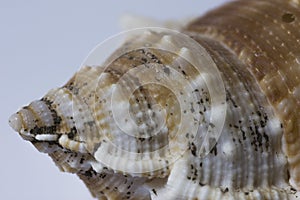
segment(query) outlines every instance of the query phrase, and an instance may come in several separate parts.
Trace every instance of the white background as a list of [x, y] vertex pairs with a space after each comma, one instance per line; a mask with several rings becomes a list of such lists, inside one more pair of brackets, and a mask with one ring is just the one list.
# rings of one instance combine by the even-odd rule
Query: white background
[[153, 18], [159, 20], [179, 19], [201, 15], [206, 11], [229, 0], [204, 0], [192, 1], [156, 0], [148, 1], [142, 0], [98, 1], [94, 0], [82, 1], [72, 1], [68, 0], [60, 1], [20, 1], [8, 1], [0, 0], [0, 85], [1, 89], [0, 110], [0, 200], [15, 200], [19, 199], [32, 200], [88, 200], [92, 198], [83, 183], [74, 175], [60, 172], [48, 156], [40, 153], [29, 143], [22, 140], [20, 136], [8, 126], [8, 119], [11, 114], [30, 102], [43, 96], [49, 89], [63, 85], [79, 67], [83, 60], [94, 46], [108, 37], [121, 31], [119, 24], [120, 19], [123, 14], [130, 13]]

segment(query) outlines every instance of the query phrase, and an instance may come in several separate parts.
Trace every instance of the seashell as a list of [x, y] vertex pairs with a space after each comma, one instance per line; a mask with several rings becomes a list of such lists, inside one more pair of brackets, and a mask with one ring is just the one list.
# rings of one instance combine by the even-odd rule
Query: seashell
[[[298, 0], [253, 0], [231, 2], [187, 24], [180, 32], [159, 28], [136, 29], [119, 35], [96, 48], [85, 61], [83, 67], [62, 87], [50, 90], [44, 97], [29, 104], [10, 117], [9, 122], [12, 128], [26, 140], [30, 141], [40, 152], [47, 153], [62, 171], [77, 174], [90, 190], [92, 195], [99, 199], [225, 199], [247, 199], [252, 200], [297, 199], [300, 188], [300, 139], [299, 135], [300, 121], [300, 34], [299, 30], [300, 4]], [[125, 42], [111, 53], [108, 49], [114, 42], [125, 37]]]

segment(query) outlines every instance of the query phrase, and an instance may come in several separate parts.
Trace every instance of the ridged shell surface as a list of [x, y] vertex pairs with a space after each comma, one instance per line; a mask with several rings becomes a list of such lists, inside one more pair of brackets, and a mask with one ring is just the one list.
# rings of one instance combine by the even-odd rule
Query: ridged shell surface
[[223, 43], [229, 48], [236, 53], [240, 60], [248, 65], [249, 73], [253, 74], [262, 90], [272, 105], [275, 113], [283, 124], [284, 129], [283, 144], [284, 151], [288, 158], [290, 171], [293, 183], [298, 187], [300, 186], [300, 167], [299, 156], [300, 140], [299, 136], [300, 130], [299, 116], [300, 110], [300, 92], [300, 69], [299, 65], [300, 53], [299, 45], [300, 45], [299, 19], [300, 13], [299, 1], [238, 1], [229, 4], [208, 14], [202, 18], [190, 24], [187, 28], [190, 31], [200, 33]]
[[129, 38], [99, 66], [83, 66], [63, 87], [51, 90], [42, 98], [24, 107], [10, 118], [9, 123], [24, 139], [29, 141], [40, 151], [48, 154], [62, 171], [77, 174], [90, 190], [92, 195], [99, 199], [131, 199], [160, 200], [164, 199], [195, 200], [231, 199], [270, 200], [297, 199], [300, 188], [300, 141], [299, 136], [300, 114], [300, 6], [298, 1], [282, 1], [253, 0], [231, 2], [193, 21], [180, 31], [184, 34], [162, 29], [143, 31], [137, 30], [138, 34]]

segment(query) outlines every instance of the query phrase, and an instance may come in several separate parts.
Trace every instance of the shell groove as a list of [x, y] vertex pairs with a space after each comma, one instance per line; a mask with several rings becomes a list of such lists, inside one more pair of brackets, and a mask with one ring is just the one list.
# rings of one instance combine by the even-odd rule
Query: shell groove
[[[187, 30], [203, 34], [209, 37], [224, 43], [237, 54], [240, 60], [249, 66], [249, 70], [260, 84], [260, 87], [268, 98], [284, 127], [284, 149], [289, 161], [291, 175], [293, 184], [299, 188], [300, 179], [299, 150], [300, 145], [299, 132], [300, 125], [299, 120], [300, 104], [298, 91], [300, 87], [300, 73], [299, 60], [300, 56], [299, 47], [300, 42], [299, 21], [299, 2], [291, 1], [239, 1], [226, 5], [222, 10], [217, 10], [210, 13], [198, 20], [188, 26]], [[288, 16], [292, 17], [289, 21], [284, 19]], [[232, 12], [237, 8], [241, 12]], [[249, 31], [250, 26], [255, 31]]]
[[62, 171], [77, 174], [90, 190], [92, 195], [99, 199], [225, 199], [247, 199], [251, 200], [296, 199], [300, 184], [299, 144], [300, 108], [300, 34], [299, 30], [300, 6], [298, 1], [281, 1], [254, 0], [250, 1], [234, 1], [208, 13], [187, 25], [182, 31], [186, 35], [163, 29], [140, 31], [130, 37], [101, 65], [82, 67], [63, 87], [51, 90], [41, 99], [33, 102], [10, 117], [9, 123], [26, 140], [30, 141], [40, 151], [48, 154]]

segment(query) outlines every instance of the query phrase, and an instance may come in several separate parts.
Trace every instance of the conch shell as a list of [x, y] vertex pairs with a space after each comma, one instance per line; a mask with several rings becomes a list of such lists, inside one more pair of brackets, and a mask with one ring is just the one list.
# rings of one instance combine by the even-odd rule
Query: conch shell
[[[86, 60], [83, 67], [62, 87], [50, 90], [44, 97], [24, 107], [9, 119], [10, 126], [40, 151], [48, 154], [62, 171], [77, 174], [97, 199], [151, 199], [155, 200], [168, 199], [192, 200], [229, 199], [270, 200], [297, 199], [300, 188], [300, 33], [300, 3], [296, 0], [261, 0], [243, 1], [233, 1], [212, 11], [188, 24], [179, 32], [161, 28], [136, 29], [119, 35], [96, 48]], [[126, 41], [108, 56], [107, 47], [124, 36]], [[106, 59], [98, 60], [102, 55]]]

